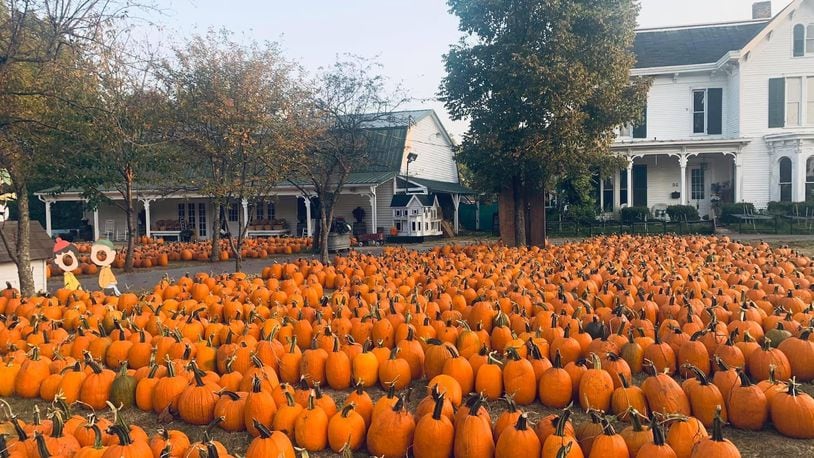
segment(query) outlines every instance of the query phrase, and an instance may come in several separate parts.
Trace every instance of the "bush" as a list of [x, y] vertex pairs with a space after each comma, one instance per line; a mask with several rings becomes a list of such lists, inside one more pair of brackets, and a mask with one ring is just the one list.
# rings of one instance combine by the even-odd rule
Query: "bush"
[[672, 205], [667, 207], [666, 212], [670, 218], [670, 221], [680, 222], [689, 221], [696, 221], [700, 220], [698, 210], [694, 206], [688, 205]]
[[808, 214], [810, 215], [814, 214], [814, 202], [769, 202], [767, 206], [767, 212], [774, 215], [795, 215], [795, 210], [802, 216], [806, 215], [806, 210], [808, 210]]
[[743, 214], [745, 208], [752, 212], [755, 212], [755, 207], [753, 203], [728, 203], [720, 205], [720, 218], [721, 222], [726, 223], [737, 223], [738, 219], [733, 217], [732, 215]]
[[589, 224], [596, 221], [596, 211], [592, 205], [570, 205], [564, 217], [568, 220], [575, 221], [581, 224]]
[[642, 222], [650, 218], [650, 211], [648, 207], [627, 207], [620, 210], [620, 217], [623, 223], [627, 223], [628, 224], [636, 222]]

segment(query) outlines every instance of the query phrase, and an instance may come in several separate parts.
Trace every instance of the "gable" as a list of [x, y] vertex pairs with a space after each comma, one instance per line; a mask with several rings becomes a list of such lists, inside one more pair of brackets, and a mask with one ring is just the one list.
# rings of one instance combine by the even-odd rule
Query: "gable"
[[731, 51], [737, 51], [744, 47], [766, 27], [768, 20], [746, 22], [657, 29], [644, 29], [637, 31], [633, 50], [637, 60], [635, 68], [665, 67], [714, 63]]
[[[43, 260], [53, 257], [53, 250], [54, 242], [42, 227], [38, 221], [30, 221], [30, 254], [31, 260]], [[15, 246], [17, 237], [17, 221], [5, 221], [0, 227], [9, 243], [9, 246]], [[11, 257], [3, 244], [0, 244], [0, 263], [5, 263], [12, 262]]]

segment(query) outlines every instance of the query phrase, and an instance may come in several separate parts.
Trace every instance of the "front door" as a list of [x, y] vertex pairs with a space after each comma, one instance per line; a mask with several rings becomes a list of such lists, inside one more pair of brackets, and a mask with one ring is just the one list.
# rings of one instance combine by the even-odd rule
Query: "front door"
[[710, 197], [706, 177], [705, 168], [701, 166], [689, 167], [689, 182], [690, 184], [688, 205], [695, 206], [698, 210], [699, 216], [703, 217], [710, 214]]
[[640, 207], [645, 207], [648, 205], [647, 194], [647, 166], [644, 164], [634, 164], [632, 171], [632, 182], [633, 206]]

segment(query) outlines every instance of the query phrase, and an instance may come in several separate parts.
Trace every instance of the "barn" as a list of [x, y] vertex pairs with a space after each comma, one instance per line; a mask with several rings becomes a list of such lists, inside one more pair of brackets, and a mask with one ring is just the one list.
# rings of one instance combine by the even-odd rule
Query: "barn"
[[[34, 282], [36, 291], [47, 292], [47, 262], [53, 255], [53, 242], [39, 222], [33, 220], [30, 224], [30, 236], [31, 240], [30, 251]], [[13, 287], [19, 289], [19, 280], [17, 266], [8, 251], [7, 246], [13, 250], [16, 245], [18, 221], [6, 221], [0, 224], [0, 230], [6, 243], [0, 243], [0, 285], [9, 284]]]

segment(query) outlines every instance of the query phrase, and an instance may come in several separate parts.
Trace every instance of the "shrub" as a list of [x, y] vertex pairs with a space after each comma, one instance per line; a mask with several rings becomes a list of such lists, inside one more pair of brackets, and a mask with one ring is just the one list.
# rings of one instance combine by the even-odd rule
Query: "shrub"
[[753, 203], [745, 203], [728, 203], [720, 205], [720, 218], [721, 222], [726, 223], [736, 223], [739, 221], [735, 218], [731, 215], [743, 214], [745, 208], [752, 212], [756, 211]]
[[565, 215], [566, 219], [575, 221], [581, 224], [589, 224], [596, 221], [596, 211], [592, 205], [570, 205]]
[[650, 211], [648, 207], [627, 207], [620, 210], [620, 217], [622, 222], [630, 224], [631, 223], [644, 221], [650, 217]]
[[681, 222], [686, 221], [699, 221], [699, 215], [698, 211], [694, 206], [688, 205], [672, 205], [667, 207], [666, 212], [670, 218], [671, 221]]
[[768, 203], [767, 208], [768, 213], [776, 215], [791, 215], [795, 214], [795, 208], [801, 217], [805, 215], [807, 209], [809, 215], [814, 214], [814, 202], [778, 202], [774, 201]]

